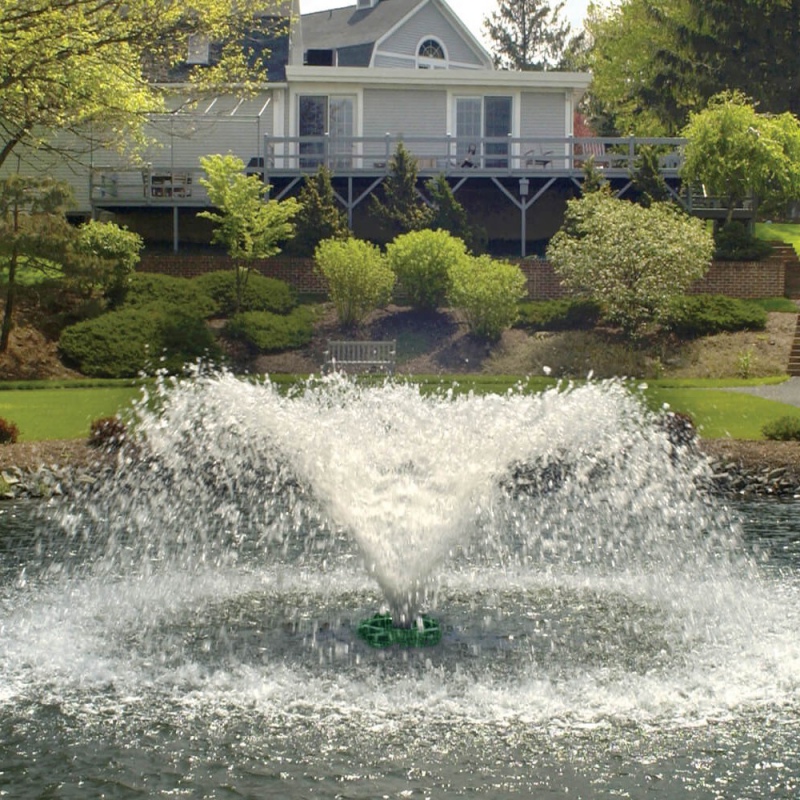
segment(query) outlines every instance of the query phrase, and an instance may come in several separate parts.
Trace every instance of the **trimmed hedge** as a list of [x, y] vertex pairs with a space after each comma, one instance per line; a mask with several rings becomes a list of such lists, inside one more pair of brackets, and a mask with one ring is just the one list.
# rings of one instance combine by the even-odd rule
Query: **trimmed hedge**
[[156, 273], [138, 273], [131, 276], [123, 308], [140, 308], [155, 303], [180, 307], [187, 313], [200, 319], [210, 318], [215, 313], [216, 305], [209, 293], [200, 285], [191, 279], [177, 277]]
[[735, 299], [721, 295], [693, 295], [679, 297], [674, 300], [667, 317], [666, 326], [681, 338], [695, 338], [725, 332], [731, 332], [743, 330], [764, 330], [767, 322], [767, 312], [758, 303]]
[[602, 309], [599, 303], [593, 300], [584, 300], [559, 299], [555, 300], [524, 302], [520, 304], [518, 320], [514, 327], [535, 331], [589, 330], [595, 327], [602, 315]]
[[313, 310], [307, 306], [300, 306], [284, 316], [266, 311], [250, 311], [233, 316], [226, 325], [225, 333], [229, 338], [242, 341], [260, 353], [267, 353], [302, 347], [311, 341], [315, 316]]
[[180, 372], [187, 362], [194, 362], [200, 359], [218, 360], [220, 353], [219, 347], [204, 321], [179, 306], [162, 304], [152, 304], [138, 308], [126, 308], [75, 324], [64, 330], [59, 341], [59, 350], [65, 362], [90, 377], [132, 377], [141, 373], [164, 369], [171, 372]]
[[[251, 311], [266, 311], [278, 314], [287, 314], [296, 306], [297, 302], [293, 290], [286, 282], [273, 278], [269, 278], [250, 270], [242, 293], [240, 313]], [[214, 315], [225, 317], [233, 316], [236, 310], [236, 275], [233, 268], [204, 274], [190, 280], [206, 294], [211, 297], [215, 305]]]

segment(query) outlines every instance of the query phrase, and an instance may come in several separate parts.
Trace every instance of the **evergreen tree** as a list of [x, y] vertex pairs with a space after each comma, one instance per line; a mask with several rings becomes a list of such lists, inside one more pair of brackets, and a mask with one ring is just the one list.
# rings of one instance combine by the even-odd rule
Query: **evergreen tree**
[[415, 158], [400, 141], [390, 163], [390, 172], [382, 187], [382, 198], [373, 195], [371, 201], [371, 209], [376, 218], [389, 229], [392, 238], [404, 233], [423, 229], [429, 226], [433, 216], [432, 210], [426, 205], [417, 188], [417, 163]]
[[330, 239], [343, 240], [349, 238], [350, 234], [346, 216], [336, 200], [331, 180], [331, 173], [325, 166], [321, 166], [315, 174], [307, 176], [298, 197], [301, 207], [295, 221], [295, 237], [291, 245], [291, 251], [299, 255], [308, 256], [313, 255], [319, 242]]
[[498, 0], [498, 9], [484, 20], [484, 30], [493, 43], [493, 59], [497, 68], [521, 71], [532, 71], [552, 69], [561, 62], [567, 47], [570, 25], [560, 17], [565, 4], [563, 0], [552, 7], [547, 0]]
[[466, 211], [456, 198], [449, 183], [444, 175], [440, 175], [427, 182], [426, 187], [430, 195], [433, 209], [433, 216], [429, 227], [435, 229], [441, 229], [462, 240], [471, 252], [475, 252], [481, 248], [486, 236], [484, 229], [470, 225]]
[[670, 192], [667, 184], [659, 168], [658, 153], [657, 149], [651, 146], [641, 148], [634, 173], [631, 177], [635, 188], [640, 192], [639, 204], [645, 207], [649, 207], [655, 202], [662, 202], [670, 200]]

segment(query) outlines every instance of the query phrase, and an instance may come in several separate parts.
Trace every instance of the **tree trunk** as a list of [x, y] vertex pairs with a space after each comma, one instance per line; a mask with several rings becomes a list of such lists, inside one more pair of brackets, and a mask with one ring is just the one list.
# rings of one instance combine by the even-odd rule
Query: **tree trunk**
[[15, 248], [9, 261], [8, 282], [5, 301], [5, 306], [0, 334], [0, 353], [4, 353], [8, 350], [10, 335], [13, 323], [13, 312], [15, 303], [16, 287], [16, 276], [18, 256]]

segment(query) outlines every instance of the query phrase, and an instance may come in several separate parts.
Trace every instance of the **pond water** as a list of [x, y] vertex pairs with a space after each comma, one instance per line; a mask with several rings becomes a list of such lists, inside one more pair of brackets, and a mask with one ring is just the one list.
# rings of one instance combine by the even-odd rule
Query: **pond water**
[[[514, 446], [535, 416], [541, 434], [526, 482], [476, 479], [444, 517], [456, 516], [461, 542], [442, 521], [420, 526], [399, 548], [383, 544], [371, 532], [383, 495], [373, 493], [357, 517], [366, 460], [327, 451], [334, 431], [350, 430], [344, 411], [365, 419], [364, 401], [339, 387], [307, 400], [283, 401], [262, 388], [225, 386], [221, 379], [198, 394], [177, 392], [143, 425], [150, 433], [146, 463], [126, 466], [112, 486], [69, 503], [0, 505], [0, 794], [11, 797], [250, 797], [254, 798], [513, 797], [796, 798], [800, 788], [800, 504], [724, 502], [694, 489], [702, 464], [675, 454], [649, 418], [625, 406], [613, 387], [574, 391], [556, 410], [513, 397], [487, 409], [479, 399], [429, 401], [418, 417], [403, 389], [368, 395], [370, 416], [385, 406], [389, 422], [422, 437], [397, 456], [385, 526], [408, 494], [430, 514], [476, 470], [466, 464], [454, 483], [425, 464], [426, 444], [446, 422], [426, 423], [446, 402], [461, 429], [472, 423], [520, 462]], [[403, 594], [441, 622], [444, 638], [436, 647], [372, 649], [356, 635], [358, 622]], [[244, 405], [243, 420], [258, 416], [252, 401], [272, 420], [244, 430], [221, 421], [222, 409]], [[389, 561], [411, 546], [426, 556], [387, 572], [372, 567], [385, 545]], [[454, 460], [490, 462], [491, 452], [467, 450], [465, 438], [454, 446]], [[369, 492], [392, 460], [382, 450]], [[302, 458], [289, 457], [280, 437], [287, 433]], [[435, 443], [440, 452], [458, 434], [452, 429]], [[267, 464], [252, 459], [266, 450], [281, 454]], [[333, 486], [348, 500], [334, 512]]]

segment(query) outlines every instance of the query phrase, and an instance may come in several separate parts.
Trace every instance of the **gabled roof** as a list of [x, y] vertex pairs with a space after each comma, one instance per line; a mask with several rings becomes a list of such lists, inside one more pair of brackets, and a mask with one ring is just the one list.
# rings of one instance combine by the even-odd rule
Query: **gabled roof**
[[[301, 15], [303, 46], [308, 50], [340, 49], [359, 47], [366, 51], [368, 45], [370, 57], [375, 42], [427, 0], [381, 0], [372, 8], [358, 10], [355, 5]], [[364, 63], [359, 63], [358, 66], [368, 66], [369, 59]]]

